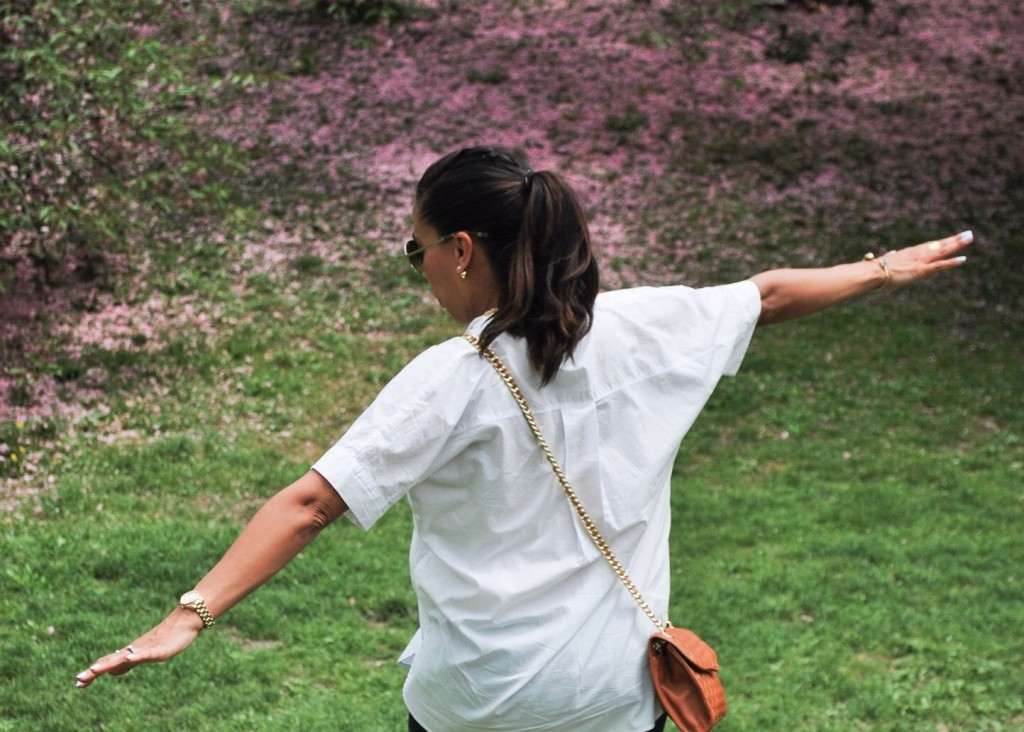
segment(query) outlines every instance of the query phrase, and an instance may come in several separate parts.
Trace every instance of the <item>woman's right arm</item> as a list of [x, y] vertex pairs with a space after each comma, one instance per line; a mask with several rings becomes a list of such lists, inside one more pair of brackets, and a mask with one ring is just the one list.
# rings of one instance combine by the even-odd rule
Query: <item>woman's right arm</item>
[[[329, 483], [318, 473], [312, 470], [268, 500], [247, 525], [223, 557], [196, 586], [212, 616], [219, 616], [267, 581], [308, 545], [327, 526], [347, 510], [345, 503]], [[104, 674], [120, 675], [143, 663], [168, 660], [189, 646], [203, 629], [203, 621], [194, 610], [178, 607], [162, 622], [130, 644], [131, 654], [124, 649], [102, 657], [76, 677], [78, 687], [85, 687]]]

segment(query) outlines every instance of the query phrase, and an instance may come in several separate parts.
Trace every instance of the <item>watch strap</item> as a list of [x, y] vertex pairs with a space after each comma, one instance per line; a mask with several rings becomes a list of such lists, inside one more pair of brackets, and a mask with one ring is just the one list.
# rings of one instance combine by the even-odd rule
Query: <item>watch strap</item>
[[193, 590], [182, 597], [180, 604], [183, 608], [187, 608], [193, 610], [200, 616], [205, 628], [211, 628], [216, 622], [206, 606], [202, 597], [198, 592]]

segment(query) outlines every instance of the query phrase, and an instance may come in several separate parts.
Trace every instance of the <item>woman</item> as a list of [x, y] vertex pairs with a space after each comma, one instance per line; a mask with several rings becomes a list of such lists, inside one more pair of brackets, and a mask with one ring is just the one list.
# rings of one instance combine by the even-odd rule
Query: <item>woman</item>
[[[266, 502], [220, 561], [164, 621], [120, 651], [103, 657], [77, 677], [81, 687], [104, 674], [122, 674], [143, 663], [166, 660], [185, 649], [203, 629], [283, 567], [330, 523], [343, 514], [366, 530], [396, 501], [408, 496], [415, 516], [410, 558], [421, 626], [406, 655], [413, 659], [404, 692], [412, 730], [660, 730], [665, 723], [646, 669], [645, 644], [650, 622], [620, 585], [568, 504], [503, 382], [469, 342], [457, 337], [426, 351], [402, 370], [347, 432], [303, 477]], [[670, 472], [680, 442], [722, 375], [736, 373], [756, 324], [770, 324], [811, 314], [873, 290], [898, 287], [964, 263], [955, 253], [971, 242], [970, 232], [829, 269], [772, 270], [735, 284], [698, 290], [680, 287], [634, 289], [598, 294], [598, 271], [582, 210], [572, 190], [554, 173], [533, 171], [506, 150], [469, 147], [433, 163], [417, 185], [408, 257], [448, 312], [503, 360], [522, 388], [543, 431], [582, 502], [658, 616], [666, 617], [669, 593], [668, 545]]]

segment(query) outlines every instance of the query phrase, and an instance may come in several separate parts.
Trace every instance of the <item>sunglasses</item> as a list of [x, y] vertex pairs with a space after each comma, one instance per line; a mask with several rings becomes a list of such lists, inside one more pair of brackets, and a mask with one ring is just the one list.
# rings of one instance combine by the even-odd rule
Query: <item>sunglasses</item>
[[[415, 239], [411, 239], [406, 242], [404, 246], [404, 253], [413, 269], [421, 275], [424, 271], [425, 251], [429, 248], [449, 241], [455, 237], [460, 232], [455, 232], [446, 235], [431, 243], [421, 246], [418, 243]], [[473, 236], [479, 238], [485, 238], [487, 235], [483, 232], [466, 232]]]
[[443, 236], [436, 241], [426, 245], [420, 246], [415, 239], [411, 239], [406, 242], [404, 248], [404, 253], [413, 269], [421, 275], [424, 271], [425, 251], [429, 248], [446, 242], [457, 236], [457, 232]]

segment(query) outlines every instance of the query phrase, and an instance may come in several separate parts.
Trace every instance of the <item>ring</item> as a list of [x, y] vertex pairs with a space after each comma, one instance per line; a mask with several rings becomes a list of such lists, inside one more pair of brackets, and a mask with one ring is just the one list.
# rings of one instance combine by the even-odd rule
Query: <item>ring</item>
[[931, 251], [936, 251], [942, 248], [942, 244], [938, 241], [934, 241], [929, 244], [929, 249], [933, 250]]

